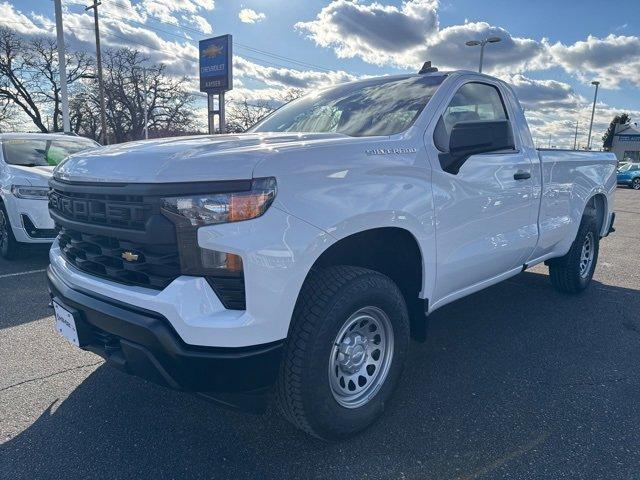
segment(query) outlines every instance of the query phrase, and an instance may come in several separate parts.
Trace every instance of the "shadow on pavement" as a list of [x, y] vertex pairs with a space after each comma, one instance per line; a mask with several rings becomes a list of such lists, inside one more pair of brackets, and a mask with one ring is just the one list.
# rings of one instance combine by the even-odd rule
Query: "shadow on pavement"
[[0, 477], [7, 478], [412, 478], [559, 478], [563, 472], [570, 478], [629, 478], [638, 471], [638, 456], [628, 452], [640, 444], [638, 403], [622, 400], [639, 397], [637, 359], [640, 352], [639, 291], [594, 284], [587, 293], [569, 297], [552, 291], [545, 275], [527, 273], [441, 309], [430, 317], [426, 344], [413, 343], [399, 391], [380, 422], [352, 440], [330, 445], [300, 434], [273, 412], [256, 416], [227, 411], [189, 395], [165, 390], [101, 365], [61, 403], [57, 402], [19, 435], [0, 446]]
[[[53, 310], [48, 307], [49, 299], [48, 288], [46, 282], [46, 273], [39, 271], [30, 274], [0, 278], [0, 330], [39, 320], [54, 314]], [[46, 268], [46, 265], [38, 269]]]
[[19, 258], [10, 261], [0, 258], [0, 276], [15, 273], [39, 269], [43, 269], [47, 267], [49, 263], [49, 259], [48, 255], [49, 249], [49, 245], [45, 246], [33, 246], [24, 251]]

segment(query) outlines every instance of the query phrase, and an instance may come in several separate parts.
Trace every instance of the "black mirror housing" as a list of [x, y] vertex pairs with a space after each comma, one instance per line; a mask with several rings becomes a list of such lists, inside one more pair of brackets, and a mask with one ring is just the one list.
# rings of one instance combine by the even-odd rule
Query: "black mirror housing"
[[444, 171], [453, 174], [457, 174], [462, 166], [471, 155], [511, 149], [516, 149], [509, 120], [491, 120], [489, 121], [477, 121], [459, 122], [453, 125], [449, 141], [449, 152], [439, 154], [440, 163]]

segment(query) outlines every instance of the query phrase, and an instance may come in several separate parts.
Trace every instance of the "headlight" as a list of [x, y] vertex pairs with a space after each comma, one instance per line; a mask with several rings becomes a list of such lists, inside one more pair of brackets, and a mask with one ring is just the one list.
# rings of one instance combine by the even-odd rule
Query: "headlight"
[[195, 227], [247, 220], [259, 217], [269, 208], [276, 195], [276, 180], [272, 177], [267, 178], [253, 179], [250, 190], [240, 192], [212, 194], [203, 194], [191, 196], [169, 197], [163, 198], [162, 205], [166, 211], [179, 215], [185, 218]]
[[184, 196], [166, 197], [162, 199], [162, 213], [175, 224], [182, 275], [203, 276], [226, 308], [238, 310], [246, 309], [243, 262], [241, 257], [233, 253], [200, 248], [198, 244], [197, 231], [202, 226], [247, 220], [259, 217], [265, 213], [275, 198], [277, 189], [275, 177], [252, 179], [250, 189], [238, 192], [203, 194]]
[[11, 193], [18, 198], [25, 199], [29, 199], [46, 200], [48, 197], [49, 187], [38, 187], [15, 185], [11, 185]]

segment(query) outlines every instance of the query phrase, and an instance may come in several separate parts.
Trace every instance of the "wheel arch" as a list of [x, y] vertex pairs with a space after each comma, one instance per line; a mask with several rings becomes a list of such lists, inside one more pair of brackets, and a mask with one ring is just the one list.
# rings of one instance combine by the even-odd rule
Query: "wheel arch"
[[336, 241], [320, 254], [305, 277], [304, 284], [314, 270], [336, 265], [344, 265], [355, 266], [377, 271], [387, 276], [393, 280], [401, 291], [405, 299], [411, 320], [411, 331], [412, 337], [419, 340], [424, 339], [426, 319], [425, 312], [428, 301], [420, 298], [424, 280], [424, 259], [418, 240], [409, 230], [399, 227], [386, 226], [359, 231], [346, 236]]
[[596, 218], [596, 222], [601, 236], [605, 234], [604, 230], [606, 227], [606, 220], [608, 216], [608, 201], [607, 197], [604, 193], [598, 192], [591, 196], [587, 202], [583, 213], [592, 215]]

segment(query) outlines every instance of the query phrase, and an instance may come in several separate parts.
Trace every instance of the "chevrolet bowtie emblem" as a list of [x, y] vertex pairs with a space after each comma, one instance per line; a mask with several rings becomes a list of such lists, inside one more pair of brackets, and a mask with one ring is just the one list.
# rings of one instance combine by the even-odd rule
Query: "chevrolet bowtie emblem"
[[130, 262], [134, 262], [138, 260], [139, 259], [139, 255], [138, 254], [134, 254], [133, 252], [126, 251], [121, 254], [121, 256], [125, 261]]

